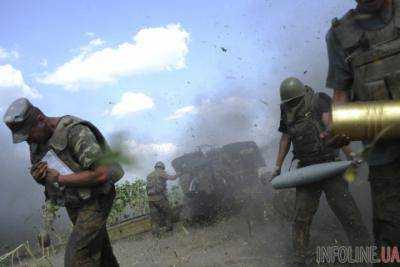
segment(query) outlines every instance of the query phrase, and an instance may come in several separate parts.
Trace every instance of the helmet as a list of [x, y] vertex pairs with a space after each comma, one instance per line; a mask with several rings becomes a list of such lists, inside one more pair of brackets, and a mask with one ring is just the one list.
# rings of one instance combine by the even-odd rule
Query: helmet
[[155, 168], [165, 169], [165, 166], [163, 162], [159, 161], [155, 164], [155, 165], [154, 169]]
[[358, 6], [358, 7], [360, 10], [368, 13], [375, 12], [379, 10], [383, 7], [385, 1], [383, 0], [357, 0]]
[[305, 95], [305, 86], [299, 79], [291, 77], [286, 79], [281, 83], [280, 90], [281, 103], [285, 103], [290, 101], [296, 98], [301, 97]]
[[12, 132], [13, 142], [15, 143], [19, 143], [27, 140], [31, 129], [35, 125], [35, 121], [38, 114], [38, 109], [34, 107], [28, 99], [24, 98], [19, 98], [12, 103], [7, 110], [3, 118], [4, 123], [9, 127]]

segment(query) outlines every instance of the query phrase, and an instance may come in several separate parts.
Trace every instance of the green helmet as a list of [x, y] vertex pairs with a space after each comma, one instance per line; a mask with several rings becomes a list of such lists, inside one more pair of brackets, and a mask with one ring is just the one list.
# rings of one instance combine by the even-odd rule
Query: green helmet
[[165, 169], [165, 166], [163, 162], [159, 161], [155, 164], [155, 168]]
[[305, 95], [305, 86], [299, 79], [292, 77], [286, 79], [281, 83], [280, 90], [281, 103], [285, 103], [290, 101], [296, 98], [301, 97]]

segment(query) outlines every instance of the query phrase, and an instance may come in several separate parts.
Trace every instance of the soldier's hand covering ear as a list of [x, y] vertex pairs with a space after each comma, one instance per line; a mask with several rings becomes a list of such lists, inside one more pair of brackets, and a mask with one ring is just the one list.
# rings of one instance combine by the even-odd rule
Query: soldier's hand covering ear
[[46, 175], [48, 167], [46, 162], [38, 162], [31, 167], [30, 173], [36, 182], [43, 185], [45, 182]]

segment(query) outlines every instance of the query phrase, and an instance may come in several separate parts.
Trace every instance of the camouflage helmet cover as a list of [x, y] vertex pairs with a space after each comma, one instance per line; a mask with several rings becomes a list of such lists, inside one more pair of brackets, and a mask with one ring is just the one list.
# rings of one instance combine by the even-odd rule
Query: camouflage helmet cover
[[300, 97], [304, 96], [306, 91], [304, 84], [298, 79], [293, 77], [291, 77], [286, 79], [281, 83], [280, 90], [281, 103], [285, 103], [297, 98]]
[[3, 122], [7, 125], [12, 132], [13, 142], [15, 143], [19, 143], [27, 140], [30, 131], [32, 126], [34, 126], [36, 118], [38, 114], [38, 109], [33, 106], [28, 99], [24, 98], [19, 98], [12, 103], [8, 108], [5, 113], [3, 118]]

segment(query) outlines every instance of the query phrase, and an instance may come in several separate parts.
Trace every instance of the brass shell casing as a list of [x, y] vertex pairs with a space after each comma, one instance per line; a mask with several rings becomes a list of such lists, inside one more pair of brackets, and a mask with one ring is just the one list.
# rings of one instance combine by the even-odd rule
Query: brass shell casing
[[332, 110], [332, 130], [334, 134], [346, 134], [352, 141], [363, 140], [372, 140], [379, 136], [379, 138], [386, 139], [400, 139], [400, 101], [374, 101], [372, 102], [356, 102], [337, 105], [333, 105]]

